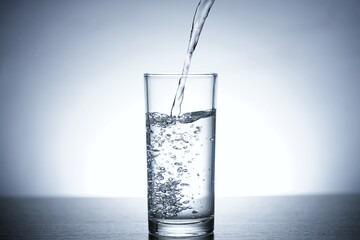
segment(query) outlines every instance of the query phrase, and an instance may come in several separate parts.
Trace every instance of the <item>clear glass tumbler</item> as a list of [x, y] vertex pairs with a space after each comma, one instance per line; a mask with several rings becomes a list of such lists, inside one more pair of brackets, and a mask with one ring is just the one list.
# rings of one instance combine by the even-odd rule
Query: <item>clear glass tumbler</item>
[[[145, 74], [146, 122], [148, 195], [148, 217], [150, 234], [158, 236], [200, 236], [212, 234], [214, 227], [214, 179], [215, 149], [216, 91], [217, 73], [209, 74], [190, 74], [186, 75], [176, 74]], [[183, 100], [181, 106], [181, 114], [173, 116], [170, 113], [175, 94], [181, 78], [186, 78], [186, 83]]]

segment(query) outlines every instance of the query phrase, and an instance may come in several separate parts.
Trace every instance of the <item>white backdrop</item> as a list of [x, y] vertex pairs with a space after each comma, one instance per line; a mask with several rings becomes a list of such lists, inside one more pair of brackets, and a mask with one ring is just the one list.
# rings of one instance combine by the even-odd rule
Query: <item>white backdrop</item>
[[[145, 130], [143, 72], [180, 72], [185, 54], [193, 14], [198, 1], [109, 1], [0, 1], [0, 195], [130, 196], [146, 196]], [[360, 5], [359, 1], [321, 0], [316, 1], [244, 0], [240, 1], [218, 0], [214, 4], [194, 55], [191, 71], [219, 73], [218, 92], [216, 171], [216, 196], [333, 193], [360, 192], [359, 138], [360, 130], [360, 27]]]

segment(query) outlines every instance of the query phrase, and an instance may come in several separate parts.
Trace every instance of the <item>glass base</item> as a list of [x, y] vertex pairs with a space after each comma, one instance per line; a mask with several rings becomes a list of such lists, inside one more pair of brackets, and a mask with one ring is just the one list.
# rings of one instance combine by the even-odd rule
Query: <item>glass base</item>
[[214, 229], [214, 217], [207, 217], [209, 218], [191, 219], [182, 219], [178, 220], [168, 219], [149, 219], [149, 233], [156, 236], [180, 237], [204, 236], [208, 236], [212, 234]]

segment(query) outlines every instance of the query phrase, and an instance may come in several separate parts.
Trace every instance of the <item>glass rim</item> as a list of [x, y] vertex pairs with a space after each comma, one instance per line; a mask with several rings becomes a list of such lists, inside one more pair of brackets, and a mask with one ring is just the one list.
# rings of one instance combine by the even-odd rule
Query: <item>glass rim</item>
[[219, 75], [216, 73], [213, 72], [209, 73], [191, 73], [187, 74], [175, 73], [144, 73], [144, 77], [173, 77], [178, 76], [197, 77], [207, 77], [211, 76], [216, 77]]

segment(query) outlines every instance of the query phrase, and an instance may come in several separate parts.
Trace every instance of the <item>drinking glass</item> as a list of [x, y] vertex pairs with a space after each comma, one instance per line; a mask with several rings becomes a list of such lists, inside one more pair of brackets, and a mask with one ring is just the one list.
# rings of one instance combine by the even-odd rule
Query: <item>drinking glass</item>
[[[214, 181], [215, 159], [215, 134], [216, 112], [216, 93], [217, 73], [207, 74], [144, 74], [145, 85], [146, 119], [148, 206], [149, 233], [158, 236], [170, 236], [174, 237], [189, 236], [201, 236], [210, 235], [214, 228]], [[181, 104], [181, 111], [175, 115], [171, 115], [174, 98], [180, 79], [186, 80], [183, 100]]]

